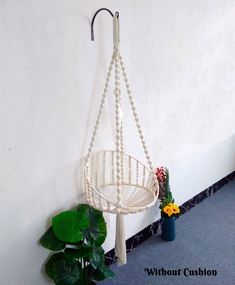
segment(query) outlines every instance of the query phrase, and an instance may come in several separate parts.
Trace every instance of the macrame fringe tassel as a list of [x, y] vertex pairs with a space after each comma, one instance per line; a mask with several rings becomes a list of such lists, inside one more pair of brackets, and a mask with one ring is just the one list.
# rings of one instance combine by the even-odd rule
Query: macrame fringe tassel
[[124, 223], [124, 218], [122, 214], [118, 213], [116, 215], [116, 233], [115, 248], [115, 252], [118, 259], [118, 265], [122, 265], [126, 264], [127, 260], [126, 253], [126, 244], [125, 240]]

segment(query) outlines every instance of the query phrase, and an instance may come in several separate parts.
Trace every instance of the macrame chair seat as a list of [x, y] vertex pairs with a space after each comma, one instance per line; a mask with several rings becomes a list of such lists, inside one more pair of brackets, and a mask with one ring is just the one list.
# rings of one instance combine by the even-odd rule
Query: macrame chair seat
[[[116, 11], [115, 16], [108, 10], [113, 17], [113, 35], [114, 49], [107, 76], [105, 86], [100, 105], [99, 110], [85, 162], [84, 171], [86, 196], [88, 204], [97, 209], [106, 212], [116, 214], [116, 232], [115, 249], [119, 264], [126, 264], [126, 249], [123, 217], [125, 214], [142, 212], [155, 204], [158, 198], [159, 192], [159, 187], [150, 158], [139, 121], [134, 102], [131, 92], [124, 65], [119, 48], [119, 15]], [[115, 81], [114, 98], [115, 96], [115, 121], [116, 131], [115, 142], [116, 150], [109, 150], [93, 151], [94, 143], [109, 86], [109, 82], [113, 68], [115, 69], [114, 75]], [[123, 77], [128, 97], [134, 119], [141, 143], [148, 165], [148, 167], [132, 156], [124, 152], [123, 127], [123, 123], [121, 113], [121, 91], [120, 84], [121, 74]], [[93, 27], [94, 19], [99, 11], [108, 9], [104, 8], [97, 11], [92, 20], [92, 29]]]
[[92, 153], [87, 162], [85, 171], [85, 175], [87, 183], [87, 199], [90, 205], [100, 210], [112, 213], [117, 213], [117, 211], [122, 214], [135, 213], [143, 211], [152, 206], [156, 201], [156, 183], [154, 174], [143, 164], [135, 158], [124, 153], [121, 154], [123, 162], [123, 178], [121, 182], [121, 194], [122, 200], [121, 207], [118, 203], [118, 200], [116, 188], [117, 187], [116, 166], [116, 159], [117, 155], [116, 151], [105, 150]]

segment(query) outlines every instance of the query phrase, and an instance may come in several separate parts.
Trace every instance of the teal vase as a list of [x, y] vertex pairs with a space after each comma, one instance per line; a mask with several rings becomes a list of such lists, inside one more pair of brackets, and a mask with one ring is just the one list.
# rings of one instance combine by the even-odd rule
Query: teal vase
[[176, 218], [174, 217], [162, 217], [162, 238], [167, 241], [173, 241], [175, 238], [175, 222]]

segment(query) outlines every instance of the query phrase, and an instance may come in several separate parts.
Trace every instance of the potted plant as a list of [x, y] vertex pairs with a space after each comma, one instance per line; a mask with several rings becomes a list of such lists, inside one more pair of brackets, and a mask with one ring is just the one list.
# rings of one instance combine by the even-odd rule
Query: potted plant
[[102, 212], [99, 211], [85, 204], [79, 204], [76, 210], [64, 211], [53, 217], [51, 226], [40, 239], [40, 244], [55, 253], [51, 254], [46, 262], [45, 267], [46, 274], [53, 280], [56, 285], [90, 285], [102, 280], [113, 277], [114, 273], [104, 264], [104, 251], [101, 246], [105, 239], [107, 234], [106, 225]]
[[162, 227], [162, 238], [167, 241], [171, 241], [175, 239], [175, 223], [176, 217], [178, 217], [180, 213], [180, 210], [178, 205], [174, 203], [174, 199], [173, 198], [171, 190], [170, 192], [169, 177], [169, 173], [168, 169], [164, 167], [161, 167], [156, 169], [155, 174], [159, 183], [161, 189], [163, 189], [165, 193], [164, 197], [160, 200], [160, 205], [159, 207], [161, 211]]

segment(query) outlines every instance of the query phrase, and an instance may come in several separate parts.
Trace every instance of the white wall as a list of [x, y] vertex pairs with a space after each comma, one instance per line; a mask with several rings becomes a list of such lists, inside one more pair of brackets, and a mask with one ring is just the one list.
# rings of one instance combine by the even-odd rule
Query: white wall
[[[235, 67], [235, 0], [182, 0], [116, 1], [34, 0], [1, 0], [0, 5], [0, 128], [1, 132], [0, 149], [0, 210], [0, 268], [1, 284], [30, 285], [41, 285], [50, 283], [40, 270], [48, 252], [36, 243], [48, 225], [49, 217], [82, 201], [78, 170], [79, 160], [85, 154], [94, 122], [108, 64], [112, 51], [112, 29], [110, 15], [103, 13], [98, 16], [95, 27], [95, 42], [90, 42], [90, 21], [95, 11], [101, 6], [120, 11], [121, 29], [121, 47], [147, 142], [155, 165], [168, 165], [171, 175], [171, 185], [177, 202], [181, 204], [235, 169], [234, 107]], [[131, 236], [160, 217], [156, 206], [148, 212], [126, 218], [127, 237]], [[97, 146], [104, 147], [110, 144], [113, 132], [112, 115], [109, 110], [113, 100], [109, 99], [105, 110]], [[142, 158], [142, 153], [135, 134], [127, 123], [126, 147]], [[107, 251], [113, 247], [114, 235], [114, 217], [107, 216], [109, 232], [105, 247]], [[125, 118], [129, 119], [129, 114], [125, 112]]]

